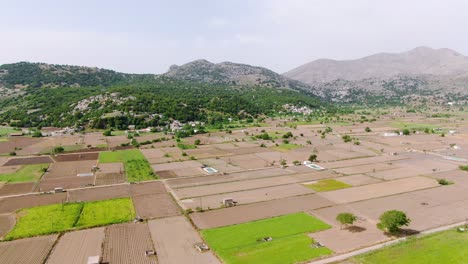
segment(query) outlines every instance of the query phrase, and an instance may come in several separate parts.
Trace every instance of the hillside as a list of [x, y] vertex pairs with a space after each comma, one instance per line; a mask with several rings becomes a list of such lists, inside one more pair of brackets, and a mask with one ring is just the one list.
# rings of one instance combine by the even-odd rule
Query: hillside
[[451, 76], [457, 78], [468, 76], [468, 58], [458, 52], [448, 49], [434, 49], [427, 47], [419, 47], [412, 50], [401, 53], [381, 53], [354, 60], [340, 61], [325, 59], [317, 60], [298, 67], [283, 74], [284, 76], [307, 83], [314, 83], [327, 82], [339, 79], [351, 81], [374, 78], [387, 78], [400, 75], [411, 76], [429, 75], [444, 76]]
[[221, 66], [200, 61], [196, 61], [176, 68], [172, 67], [168, 73], [161, 75], [124, 74], [109, 70], [86, 67], [23, 62], [14, 64], [1, 65], [0, 85], [0, 123], [21, 127], [54, 126], [62, 127], [80, 125], [101, 128], [112, 127], [124, 130], [130, 124], [138, 127], [165, 126], [173, 119], [184, 122], [193, 121], [202, 121], [213, 125], [227, 123], [231, 120], [251, 119], [272, 114], [284, 110], [283, 105], [307, 106], [313, 108], [323, 105], [319, 98], [301, 91], [300, 88], [308, 87], [266, 69], [233, 63], [225, 63]]
[[288, 78], [274, 72], [265, 68], [229, 62], [224, 62], [215, 64], [205, 60], [198, 60], [179, 66], [175, 65], [171, 66], [168, 72], [164, 74], [165, 76], [185, 81], [207, 83], [226, 84], [247, 87], [258, 86], [276, 88], [283, 88], [297, 90], [310, 90], [309, 86], [302, 83]]

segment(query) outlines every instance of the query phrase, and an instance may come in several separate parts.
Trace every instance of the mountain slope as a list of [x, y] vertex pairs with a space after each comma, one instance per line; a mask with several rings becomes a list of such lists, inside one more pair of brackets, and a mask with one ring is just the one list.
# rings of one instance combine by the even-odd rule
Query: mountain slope
[[303, 83], [290, 79], [265, 68], [229, 62], [224, 62], [215, 64], [205, 60], [198, 60], [179, 66], [175, 65], [170, 67], [169, 71], [163, 75], [180, 80], [194, 82], [226, 84], [241, 86], [258, 86], [276, 88], [283, 88], [297, 90], [310, 90], [310, 87]]
[[448, 76], [452, 76], [456, 78], [468, 76], [468, 58], [457, 52], [449, 49], [434, 49], [427, 47], [419, 47], [412, 50], [401, 53], [381, 53], [355, 60], [340, 61], [324, 59], [314, 61], [298, 67], [283, 74], [286, 77], [307, 83], [313, 83], [328, 82], [339, 79], [353, 81], [374, 78], [387, 78], [399, 75], [412, 76], [425, 75]]

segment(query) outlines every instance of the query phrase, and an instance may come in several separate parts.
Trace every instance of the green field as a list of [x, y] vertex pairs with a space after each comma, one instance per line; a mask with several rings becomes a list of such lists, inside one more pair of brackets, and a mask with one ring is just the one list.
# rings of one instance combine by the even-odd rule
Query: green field
[[8, 183], [23, 182], [35, 181], [38, 179], [42, 176], [44, 172], [43, 170], [44, 168], [48, 168], [49, 164], [35, 164], [33, 165], [26, 165], [22, 166], [19, 170], [14, 173], [8, 174], [0, 174], [0, 182], [10, 182]]
[[417, 237], [411, 238], [406, 241], [366, 254], [355, 257], [351, 259], [354, 263], [366, 264], [371, 263], [388, 264], [392, 263], [407, 264], [427, 264], [432, 263], [437, 264], [442, 263], [461, 264], [468, 263], [468, 232], [460, 233], [453, 229], [446, 231], [422, 237]]
[[[247, 223], [205, 230], [201, 231], [203, 237], [214, 251], [228, 264], [245, 263], [264, 263], [269, 264], [278, 263], [293, 263], [308, 260], [323, 255], [332, 253], [328, 248], [311, 248], [313, 240], [307, 236], [307, 233], [315, 232], [331, 228], [327, 224], [305, 213], [296, 213]], [[272, 237], [274, 240], [267, 242], [258, 242], [257, 240], [265, 237]]]
[[22, 131], [20, 130], [15, 130], [14, 128], [10, 127], [5, 127], [1, 126], [0, 129], [0, 137], [5, 136], [7, 136], [12, 133], [18, 133]]
[[120, 198], [122, 199], [106, 200], [105, 201], [89, 202], [85, 203], [82, 212], [78, 221], [75, 226], [78, 227], [88, 227], [105, 225], [126, 222], [134, 218], [135, 214], [133, 206], [131, 199], [127, 198]]
[[289, 144], [279, 144], [278, 146], [272, 147], [274, 150], [281, 151], [288, 151], [299, 148], [304, 147], [301, 145], [297, 144], [293, 144], [287, 143]]
[[408, 129], [411, 131], [415, 130], [416, 131], [424, 131], [426, 128], [432, 130], [430, 129], [434, 129], [438, 128], [438, 126], [431, 124], [418, 123], [406, 122], [395, 122], [391, 123], [392, 126], [399, 129]]
[[150, 165], [140, 150], [136, 149], [132, 149], [130, 150], [126, 150], [110, 151], [100, 152], [99, 157], [99, 162], [103, 163], [124, 162], [125, 171], [127, 176], [127, 181], [134, 182], [157, 179], [157, 175], [155, 175]]
[[61, 232], [73, 229], [92, 227], [131, 221], [135, 216], [133, 204], [130, 198], [121, 198], [117, 199], [93, 202], [71, 203], [49, 205], [23, 209], [17, 212], [18, 221], [11, 232], [6, 235], [5, 240], [9, 240], [35, 236]]
[[305, 186], [317, 192], [322, 192], [329, 191], [346, 188], [352, 187], [351, 185], [332, 179], [324, 179], [326, 180], [321, 180], [315, 183], [311, 184], [305, 184]]

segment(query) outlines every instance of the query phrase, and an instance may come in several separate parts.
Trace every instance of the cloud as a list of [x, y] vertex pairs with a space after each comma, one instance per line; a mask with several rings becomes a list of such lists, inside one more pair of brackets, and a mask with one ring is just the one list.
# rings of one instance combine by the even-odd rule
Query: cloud
[[207, 22], [208, 26], [211, 28], [220, 29], [225, 28], [230, 25], [230, 21], [228, 19], [220, 17], [211, 17]]

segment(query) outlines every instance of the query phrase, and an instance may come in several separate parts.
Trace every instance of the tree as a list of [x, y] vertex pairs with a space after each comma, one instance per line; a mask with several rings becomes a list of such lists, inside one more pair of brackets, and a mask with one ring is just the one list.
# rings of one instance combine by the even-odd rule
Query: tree
[[377, 225], [378, 228], [385, 231], [389, 232], [390, 234], [394, 234], [398, 232], [402, 226], [408, 226], [411, 221], [406, 215], [404, 212], [396, 210], [391, 210], [384, 212], [379, 218], [380, 222]]
[[348, 135], [343, 135], [342, 138], [345, 143], [352, 141], [352, 138]]
[[365, 132], [371, 132], [372, 130], [368, 127], [366, 127], [365, 130]]
[[109, 128], [107, 131], [106, 129], [103, 133], [104, 136], [112, 136], [112, 132]]
[[60, 153], [64, 152], [64, 148], [61, 146], [57, 146], [59, 147], [55, 147], [53, 151], [55, 153]]
[[311, 162], [312, 162], [316, 161], [318, 157], [317, 156], [316, 154], [312, 154], [310, 155], [308, 160]]
[[201, 142], [200, 139], [196, 139], [194, 142], [195, 145], [200, 145]]
[[36, 130], [32, 133], [32, 137], [42, 137], [42, 133], [38, 130]]
[[403, 129], [402, 133], [404, 134], [402, 135], [410, 135], [410, 133], [409, 129]]
[[336, 219], [339, 223], [340, 221], [341, 226], [346, 225], [352, 225], [357, 219], [357, 218], [354, 214], [346, 212], [345, 212], [337, 215]]

